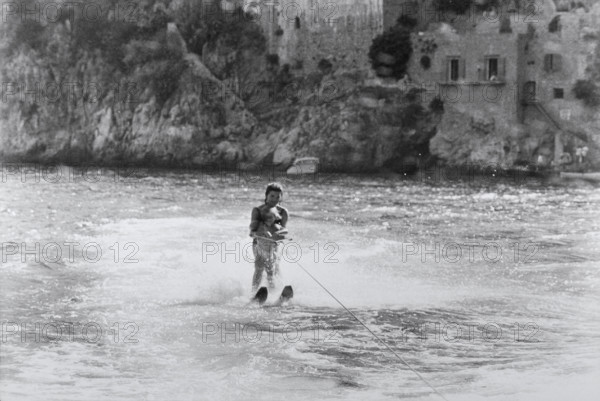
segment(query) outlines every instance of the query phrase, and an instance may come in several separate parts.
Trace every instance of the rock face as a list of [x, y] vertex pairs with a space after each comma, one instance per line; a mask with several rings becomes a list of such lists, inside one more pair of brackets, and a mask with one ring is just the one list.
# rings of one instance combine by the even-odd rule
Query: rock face
[[[167, 24], [164, 44], [150, 40], [129, 42], [125, 62], [136, 57], [136, 51], [144, 57], [153, 52], [171, 52], [177, 61], [149, 59], [131, 73], [139, 79], [130, 82], [125, 76], [120, 82], [113, 83], [102, 73], [110, 70], [98, 54], [87, 54], [73, 67], [60, 69], [63, 85], [57, 84], [55, 66], [49, 61], [45, 68], [38, 67], [40, 60], [29, 48], [22, 49], [4, 67], [10, 76], [3, 92], [2, 115], [0, 122], [0, 156], [5, 160], [75, 163], [86, 162], [109, 164], [197, 165], [234, 162], [245, 157], [237, 139], [250, 137], [257, 123], [256, 119], [244, 109], [243, 103], [234, 93], [214, 90], [223, 86], [202, 63], [197, 55], [187, 52], [185, 43], [174, 24]], [[143, 77], [156, 71], [163, 72], [166, 82], [144, 82]], [[57, 43], [69, 33], [59, 25], [54, 32]]]
[[591, 169], [600, 169], [600, 146], [597, 135], [589, 134], [597, 131], [592, 124], [562, 124], [563, 130], [558, 140], [555, 135], [555, 130], [549, 129], [545, 122], [531, 119], [527, 126], [520, 124], [508, 125], [498, 120], [492, 115], [484, 115], [467, 110], [447, 106], [437, 130], [429, 143], [430, 153], [445, 163], [455, 165], [467, 164], [483, 167], [491, 166], [507, 169], [519, 165], [528, 165], [540, 155], [545, 159], [547, 168], [551, 166], [549, 161], [553, 159], [556, 140], [560, 141], [564, 150], [587, 146], [589, 151], [584, 165], [569, 164], [560, 166], [564, 170]]
[[104, 164], [125, 163], [149, 163], [163, 165], [198, 164], [233, 161], [243, 157], [243, 151], [232, 152], [225, 140], [231, 136], [245, 138], [251, 134], [257, 121], [250, 114], [242, 113], [244, 103], [232, 93], [218, 98], [207, 96], [207, 88], [220, 85], [194, 54], [187, 54], [184, 59], [187, 64], [186, 72], [178, 78], [176, 91], [162, 105], [155, 96], [146, 97], [143, 89], [131, 89], [132, 97], [118, 102], [113, 101], [120, 95], [115, 89], [102, 101], [91, 103], [79, 98], [79, 107], [69, 110], [66, 116], [75, 122], [69, 127], [65, 125], [61, 115], [55, 113], [54, 107], [43, 103], [28, 114], [18, 102], [11, 104], [5, 112], [9, 118], [2, 120], [0, 153], [5, 159], [48, 162], [70, 162], [91, 161]]
[[371, 102], [382, 104], [380, 107], [365, 106], [364, 91], [370, 89], [363, 87], [350, 94], [342, 101], [334, 101], [320, 105], [306, 105], [300, 108], [293, 121], [266, 139], [273, 151], [273, 162], [288, 165], [294, 158], [308, 156], [318, 157], [327, 170], [336, 171], [363, 172], [381, 171], [386, 169], [401, 170], [408, 164], [414, 164], [420, 153], [426, 154], [428, 141], [434, 131], [440, 115], [424, 112], [417, 124], [413, 127], [403, 121], [403, 117], [414, 104], [404, 100], [400, 91], [379, 94], [380, 99], [368, 96]]
[[493, 116], [473, 116], [466, 112], [461, 112], [451, 107], [447, 107], [436, 134], [430, 142], [430, 149], [433, 154], [445, 161], [452, 164], [459, 164], [463, 163], [485, 165], [498, 165], [505, 168], [513, 166], [519, 155], [518, 139], [524, 130], [519, 125], [512, 129], [500, 126]]
[[[360, 73], [317, 74], [286, 83], [270, 82], [270, 96], [255, 104], [244, 103], [231, 85], [216, 78], [196, 54], [188, 52], [174, 25], [169, 23], [163, 43], [150, 40], [129, 42], [125, 61], [161, 51], [172, 52], [177, 60], [153, 59], [138, 65], [131, 72], [131, 76], [144, 77], [150, 72], [166, 71], [161, 80], [130, 82], [126, 80], [98, 88], [85, 83], [110, 82], [102, 73], [108, 70], [99, 54], [87, 53], [74, 67], [62, 70], [64, 81], [74, 83], [72, 92], [59, 91], [60, 98], [52, 102], [46, 89], [55, 83], [52, 67], [40, 68], [35, 53], [22, 49], [5, 67], [13, 86], [3, 93], [7, 101], [1, 104], [0, 135], [0, 158], [6, 161], [151, 165], [174, 166], [220, 166], [224, 168], [272, 163], [284, 170], [296, 157], [309, 156], [319, 157], [325, 169], [341, 171], [372, 171], [401, 168], [404, 162], [417, 160], [419, 153], [427, 153], [427, 143], [440, 116], [428, 112], [407, 99], [401, 90], [368, 86], [366, 76]], [[39, 88], [34, 97], [24, 89]], [[405, 114], [414, 114], [415, 118], [407, 120]], [[56, 33], [58, 43], [64, 33]]]
[[[528, 127], [506, 123], [498, 112], [475, 113], [471, 103], [459, 109], [446, 103], [444, 113], [427, 111], [409, 88], [409, 82], [387, 84], [371, 77], [362, 69], [345, 71], [344, 67], [365, 63], [351, 60], [329, 63], [330, 67], [305, 75], [293, 76], [302, 68], [273, 62], [265, 68], [266, 53], [252, 59], [247, 48], [236, 50], [235, 43], [204, 47], [202, 58], [189, 50], [192, 46], [182, 38], [175, 23], [149, 19], [140, 26], [151, 34], [133, 37], [106, 50], [82, 45], [75, 54], [70, 44], [78, 39], [69, 21], [54, 23], [43, 47], [45, 54], [23, 45], [2, 61], [3, 86], [0, 107], [0, 161], [159, 165], [166, 166], [220, 166], [225, 168], [274, 164], [283, 170], [297, 157], [318, 156], [324, 169], [351, 172], [390, 170], [402, 171], [411, 165], [426, 163], [434, 158], [450, 164], [477, 163], [511, 167], [524, 161], [536, 160], [539, 155], [550, 155], [557, 145], [547, 126], [528, 118]], [[564, 130], [584, 132], [587, 142], [567, 132], [562, 139], [565, 148], [575, 149], [589, 143], [588, 159], [600, 164], [600, 142], [597, 110], [581, 108], [573, 125]], [[282, 27], [281, 42], [290, 39], [281, 53], [290, 55], [298, 37], [308, 27], [302, 21], [298, 29], [294, 21], [291, 27]], [[317, 49], [342, 51], [346, 48], [335, 42], [343, 32], [324, 42]], [[247, 62], [237, 75], [226, 71], [242, 52]], [[441, 24], [439, 33], [445, 36], [457, 35], [449, 25]], [[302, 42], [307, 46], [329, 32], [321, 31]], [[312, 64], [327, 60], [315, 56]], [[349, 7], [348, 16], [359, 9]], [[599, 45], [594, 60], [600, 60]], [[588, 40], [598, 40], [587, 34]]]

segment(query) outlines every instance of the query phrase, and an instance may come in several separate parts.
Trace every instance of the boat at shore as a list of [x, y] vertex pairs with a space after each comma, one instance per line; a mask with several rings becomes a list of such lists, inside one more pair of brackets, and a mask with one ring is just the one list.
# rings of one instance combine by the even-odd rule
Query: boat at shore
[[313, 174], [318, 172], [319, 159], [315, 157], [303, 157], [301, 158], [297, 158], [293, 163], [288, 169], [287, 172], [288, 175], [292, 175]]
[[574, 179], [592, 181], [596, 182], [600, 182], [600, 172], [560, 172], [560, 177], [563, 179]]

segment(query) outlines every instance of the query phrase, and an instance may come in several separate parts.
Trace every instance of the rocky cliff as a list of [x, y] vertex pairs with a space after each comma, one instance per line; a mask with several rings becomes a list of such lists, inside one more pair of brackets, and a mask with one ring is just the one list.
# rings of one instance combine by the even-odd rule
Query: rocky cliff
[[[258, 24], [244, 20], [202, 19], [191, 9], [182, 8], [183, 0], [170, 2], [146, 1], [133, 23], [118, 19], [114, 10], [104, 14], [105, 20], [79, 22], [77, 18], [55, 18], [52, 23], [16, 20], [16, 24], [2, 26], [2, 35], [12, 40], [2, 42], [2, 101], [0, 105], [0, 160], [20, 162], [122, 164], [226, 168], [274, 164], [283, 170], [297, 157], [318, 156], [326, 170], [354, 172], [390, 170], [401, 171], [437, 159], [450, 164], [478, 163], [499, 165], [508, 168], [550, 153], [555, 144], [546, 126], [510, 124], [494, 113], [476, 113], [447, 104], [430, 111], [428, 102], [421, 102], [419, 91], [401, 83], [376, 80], [370, 71], [350, 70], [340, 63], [324, 62], [317, 71], [300, 73], [271, 54]], [[592, 145], [597, 139], [596, 108], [586, 107], [589, 123], [583, 126]], [[585, 76], [599, 82], [598, 53], [589, 59]], [[600, 155], [599, 146], [593, 145], [589, 155]], [[567, 138], [572, 149], [582, 143]], [[582, 130], [576, 123], [571, 130]]]
[[[155, 18], [131, 34], [121, 24], [104, 33], [97, 47], [78, 42], [83, 34], [67, 20], [41, 28], [45, 35], [32, 37], [30, 28], [23, 42], [5, 51], [11, 54], [2, 67], [4, 78], [0, 125], [0, 157], [5, 161], [57, 163], [138, 164], [142, 165], [247, 167], [266, 163], [285, 168], [298, 156], [317, 156], [326, 169], [341, 171], [375, 171], [388, 168], [399, 169], [427, 155], [427, 144], [441, 115], [426, 110], [397, 88], [385, 88], [373, 83], [366, 72], [330, 69], [305, 76], [293, 76], [282, 66], [264, 66], [265, 54], [247, 55], [244, 64], [257, 66], [248, 75], [240, 76], [246, 71], [235, 66], [240, 56], [233, 44], [218, 40], [205, 44], [202, 57], [190, 51], [176, 24]], [[212, 60], [213, 72], [203, 63], [203, 59]], [[111, 42], [113, 36], [122, 37], [129, 39]]]

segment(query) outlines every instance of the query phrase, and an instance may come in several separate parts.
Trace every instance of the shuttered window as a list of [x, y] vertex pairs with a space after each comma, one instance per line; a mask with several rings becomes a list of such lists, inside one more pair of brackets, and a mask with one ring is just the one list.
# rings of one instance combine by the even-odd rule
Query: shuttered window
[[506, 58], [502, 57], [498, 59], [498, 74], [499, 80], [505, 80], [506, 76]]
[[479, 75], [479, 80], [490, 81], [504, 81], [505, 77], [506, 63], [506, 59], [502, 57], [494, 56], [486, 56], [483, 61], [483, 73]]
[[562, 56], [558, 54], [546, 54], [544, 58], [544, 70], [547, 72], [556, 72], [561, 71], [562, 67]]
[[490, 80], [497, 80], [498, 76], [498, 58], [488, 58], [487, 61], [487, 79]]
[[448, 57], [446, 61], [446, 67], [443, 73], [443, 81], [457, 81], [465, 78], [466, 74], [466, 64], [465, 60], [459, 57]]
[[466, 77], [466, 63], [464, 59], [459, 59], [459, 75], [460, 79], [465, 79]]
[[564, 89], [562, 88], [554, 88], [553, 93], [554, 91], [554, 98], [557, 99], [564, 99]]
[[459, 60], [457, 59], [453, 59], [451, 60], [450, 61], [450, 81], [457, 81], [459, 78]]
[[553, 58], [553, 71], [561, 71], [562, 69], [562, 56], [558, 54], [555, 54]]

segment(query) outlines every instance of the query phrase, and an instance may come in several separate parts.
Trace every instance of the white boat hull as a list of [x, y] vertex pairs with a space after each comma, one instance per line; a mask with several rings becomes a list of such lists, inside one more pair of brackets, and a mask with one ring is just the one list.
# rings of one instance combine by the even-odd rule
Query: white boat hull
[[577, 179], [593, 181], [600, 181], [600, 172], [581, 173], [573, 172], [561, 172], [559, 177], [566, 179]]

